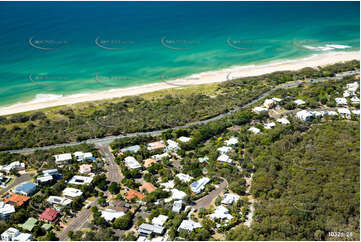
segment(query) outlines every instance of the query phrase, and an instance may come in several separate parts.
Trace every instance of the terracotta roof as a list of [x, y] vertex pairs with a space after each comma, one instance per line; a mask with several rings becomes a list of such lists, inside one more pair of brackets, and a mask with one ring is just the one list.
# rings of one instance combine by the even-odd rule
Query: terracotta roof
[[137, 197], [137, 198], [141, 200], [145, 198], [145, 196], [141, 193], [135, 190], [129, 190], [127, 193], [126, 197], [129, 201], [130, 200]]
[[149, 194], [150, 193], [156, 190], [156, 189], [151, 183], [147, 182], [143, 184], [140, 188], [141, 192], [142, 190], [146, 190]]
[[30, 197], [18, 194], [11, 194], [9, 198], [4, 199], [4, 203], [9, 203], [17, 206], [21, 206], [30, 199]]
[[144, 161], [144, 167], [147, 168], [151, 166], [153, 164], [157, 162], [153, 159], [149, 158], [145, 160]]
[[52, 208], [46, 208], [44, 212], [41, 214], [39, 218], [42, 220], [46, 220], [50, 222], [55, 222], [59, 214], [60, 213], [56, 210]]
[[157, 142], [148, 143], [148, 145], [147, 145], [149, 150], [151, 150], [163, 148], [165, 147], [165, 144], [161, 141], [155, 141]]

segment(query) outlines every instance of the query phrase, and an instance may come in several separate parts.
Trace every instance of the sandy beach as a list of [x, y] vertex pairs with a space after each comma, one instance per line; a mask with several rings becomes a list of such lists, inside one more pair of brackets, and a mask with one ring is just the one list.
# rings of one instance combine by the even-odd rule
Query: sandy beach
[[63, 105], [68, 105], [83, 102], [95, 101], [122, 97], [142, 94], [165, 89], [193, 85], [221, 82], [235, 78], [260, 75], [277, 71], [292, 70], [297, 70], [306, 67], [312, 67], [323, 66], [329, 64], [356, 59], [360, 60], [360, 52], [331, 52], [315, 55], [301, 59], [290, 60], [279, 62], [272, 62], [260, 65], [235, 66], [225, 69], [196, 74], [183, 78], [169, 81], [165, 81], [160, 78], [159, 83], [150, 84], [128, 88], [122, 88], [96, 92], [92, 93], [79, 94], [67, 96], [59, 96], [49, 100], [36, 100], [26, 103], [19, 103], [4, 107], [0, 107], [0, 115], [6, 115], [40, 109]]

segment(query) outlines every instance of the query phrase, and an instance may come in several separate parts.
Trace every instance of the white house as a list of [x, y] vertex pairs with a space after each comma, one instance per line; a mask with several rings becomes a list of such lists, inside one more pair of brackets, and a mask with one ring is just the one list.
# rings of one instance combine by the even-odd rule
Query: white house
[[269, 122], [271, 123], [265, 123], [264, 126], [265, 129], [270, 129], [274, 127], [275, 127], [275, 123], [273, 122]]
[[238, 143], [238, 138], [234, 137], [231, 137], [231, 138], [225, 141], [225, 144], [228, 146], [236, 146]]
[[255, 134], [256, 134], [260, 133], [260, 129], [259, 129], [255, 127], [250, 127], [248, 130]]
[[182, 181], [186, 183], [190, 182], [192, 178], [190, 175], [182, 173], [180, 173], [175, 176], [177, 177]]
[[228, 146], [224, 146], [219, 148], [216, 150], [220, 152], [220, 154], [226, 154], [232, 150], [232, 148]]
[[183, 200], [187, 195], [186, 193], [177, 189], [172, 189], [171, 192], [172, 194], [171, 199], [174, 200]]
[[58, 164], [65, 162], [70, 161], [72, 160], [72, 156], [71, 153], [66, 153], [64, 154], [59, 154], [54, 156], [55, 158], [55, 162]]
[[300, 99], [298, 99], [294, 101], [295, 104], [299, 106], [300, 105], [304, 105], [306, 102]]
[[297, 112], [296, 115], [297, 118], [303, 121], [311, 121], [313, 117], [313, 115], [309, 112], [307, 110], [304, 110]]
[[15, 213], [15, 207], [13, 205], [4, 203], [3, 201], [0, 201], [0, 219], [3, 220], [7, 219], [12, 213]]
[[345, 98], [335, 98], [336, 104], [339, 105], [347, 105], [347, 99]]
[[350, 100], [352, 104], [356, 104], [360, 103], [360, 99], [356, 96], [353, 96]]
[[327, 115], [332, 116], [338, 116], [338, 113], [335, 111], [328, 111]]
[[170, 157], [169, 156], [169, 154], [167, 153], [165, 153], [161, 154], [157, 154], [150, 157], [156, 161], [160, 161], [164, 158]]
[[24, 170], [25, 168], [25, 164], [18, 161], [15, 161], [5, 166], [0, 166], [0, 170], [4, 171], [5, 173], [9, 173], [13, 170]]
[[191, 190], [195, 193], [197, 194], [203, 191], [205, 187], [205, 185], [209, 183], [210, 179], [208, 177], [204, 177], [202, 178], [197, 181], [193, 182], [190, 186]]
[[360, 115], [360, 110], [352, 110], [352, 113], [356, 115]]
[[125, 215], [126, 214], [122, 211], [118, 211], [111, 209], [106, 209], [101, 211], [101, 218], [102, 216], [105, 220], [109, 222], [114, 220], [115, 219], [116, 219]]
[[94, 177], [89, 177], [76, 175], [72, 177], [68, 182], [69, 184], [78, 185], [90, 184], [92, 182], [93, 178]]
[[167, 139], [167, 145], [165, 149], [168, 152], [175, 152], [179, 149], [179, 145], [178, 143], [174, 141], [169, 139], [168, 141]]
[[182, 231], [191, 232], [195, 229], [200, 228], [203, 226], [200, 223], [192, 221], [193, 220], [183, 220], [177, 230], [178, 232]]
[[1, 240], [6, 241], [31, 241], [33, 238], [31, 234], [27, 233], [23, 233], [19, 232], [19, 230], [15, 228], [11, 227], [9, 228], [1, 234]]
[[72, 188], [68, 187], [70, 188], [65, 188], [63, 191], [63, 195], [66, 197], [71, 198], [75, 198], [81, 196], [82, 196], [83, 192], [82, 191], [78, 189]]
[[174, 188], [175, 185], [174, 180], [169, 180], [169, 181], [164, 183], [160, 183], [160, 187], [161, 186], [165, 188], [162, 190], [169, 191], [173, 188]]
[[258, 106], [260, 107], [256, 107], [252, 109], [253, 112], [258, 113], [264, 112], [268, 112], [268, 108], [262, 107]]
[[354, 83], [350, 83], [346, 85], [346, 88], [350, 91], [356, 92], [357, 88], [358, 90], [359, 84], [358, 82], [352, 82]]
[[125, 165], [130, 169], [137, 169], [141, 168], [141, 166], [139, 162], [133, 157], [131, 156], [129, 156], [125, 158], [124, 161]]
[[221, 202], [221, 204], [230, 205], [239, 200], [240, 198], [240, 196], [236, 194], [232, 194], [228, 193], [226, 195], [225, 193]]
[[273, 108], [275, 105], [276, 104], [274, 100], [272, 99], [266, 99], [264, 102], [264, 106], [268, 108]]
[[163, 215], [159, 215], [159, 216], [153, 218], [152, 220], [152, 224], [154, 225], [163, 226], [166, 221], [168, 220], [168, 216]]
[[277, 122], [281, 123], [282, 124], [286, 124], [284, 125], [290, 124], [290, 121], [286, 118], [280, 118], [276, 120], [278, 121]]
[[340, 115], [344, 118], [351, 118], [351, 113], [349, 109], [345, 108], [338, 108], [337, 110]]
[[225, 162], [231, 164], [233, 162], [231, 158], [227, 155], [225, 154], [220, 155], [217, 159], [217, 160], [221, 162]]
[[175, 201], [174, 202], [172, 208], [172, 212], [179, 213], [180, 213], [180, 212], [182, 209], [183, 203], [182, 205], [182, 200], [177, 200]]
[[283, 101], [282, 99], [275, 97], [273, 97], [272, 100], [279, 103]]
[[214, 220], [217, 219], [225, 220], [228, 221], [234, 218], [233, 217], [230, 213], [229, 215], [229, 210], [223, 206], [222, 205], [217, 207], [216, 208], [216, 209], [214, 213], [212, 214], [210, 214], [210, 218]]
[[47, 202], [50, 204], [54, 204], [62, 206], [67, 206], [71, 204], [72, 202], [72, 200], [64, 197], [54, 196], [49, 196], [49, 199], [48, 197]]
[[74, 156], [76, 157], [77, 161], [85, 161], [87, 159], [93, 159], [93, 157], [92, 153], [88, 152], [84, 153], [80, 151], [76, 151], [78, 152], [74, 152]]
[[188, 142], [192, 139], [189, 137], [182, 136], [178, 138], [178, 140], [184, 143]]
[[49, 182], [53, 180], [53, 176], [49, 175], [44, 175], [46, 176], [43, 176], [36, 178], [37, 183], [39, 184], [43, 184]]

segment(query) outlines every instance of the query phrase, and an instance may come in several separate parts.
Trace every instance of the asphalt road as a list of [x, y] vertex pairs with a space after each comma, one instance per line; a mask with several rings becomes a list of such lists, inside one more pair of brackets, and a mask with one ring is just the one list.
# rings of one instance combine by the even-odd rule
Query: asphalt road
[[[356, 71], [350, 71], [352, 72], [343, 73], [338, 76], [332, 77], [317, 78], [317, 79], [302, 81], [298, 81], [293, 83], [283, 84], [272, 89], [250, 102], [231, 111], [219, 115], [209, 119], [195, 122], [184, 125], [171, 128], [171, 130], [176, 129], [188, 128], [192, 126], [203, 124], [216, 120], [218, 120], [237, 111], [241, 109], [247, 108], [257, 102], [267, 97], [273, 92], [278, 89], [286, 89], [290, 88], [295, 87], [303, 83], [312, 83], [325, 82], [323, 81], [342, 79], [343, 77], [355, 75], [361, 73]], [[102, 138], [89, 139], [81, 142], [73, 142], [69, 143], [46, 146], [33, 148], [27, 148], [16, 150], [8, 150], [8, 152], [13, 153], [18, 153], [22, 154], [31, 153], [37, 150], [45, 150], [53, 148], [78, 145], [84, 143], [93, 144], [101, 146], [107, 146], [116, 139], [127, 137], [142, 136], [155, 136], [159, 135], [165, 131], [170, 129], [164, 129], [160, 130], [145, 132], [130, 133], [116, 136], [110, 136]]]
[[8, 191], [12, 188], [24, 182], [32, 180], [32, 177], [28, 174], [26, 173], [20, 176], [15, 178], [15, 181], [5, 188], [4, 187], [1, 191], [0, 189], [0, 194], [2, 194]]
[[[70, 238], [68, 238], [67, 233], [70, 231], [75, 231], [81, 228], [88, 220], [88, 219], [92, 213], [91, 210], [91, 208], [87, 209], [84, 207], [76, 216], [67, 227], [63, 229], [63, 230], [59, 235], [58, 237], [60, 241], [63, 241], [70, 240]], [[95, 206], [98, 199], [97, 197], [93, 202], [89, 203], [91, 207]]]
[[120, 183], [120, 182], [122, 179], [122, 177], [120, 169], [117, 163], [115, 162], [114, 157], [110, 150], [110, 147], [108, 146], [103, 146], [99, 145], [98, 148], [100, 152], [100, 153], [105, 159], [107, 164], [106, 169], [107, 167], [107, 177], [110, 182], [115, 182]]
[[207, 195], [203, 197], [196, 201], [196, 205], [193, 206], [194, 209], [204, 208], [208, 208], [212, 202], [222, 191], [227, 185], [228, 184], [226, 180], [224, 178], [220, 178], [223, 179], [223, 182], [218, 185], [218, 188], [217, 188], [211, 192]]

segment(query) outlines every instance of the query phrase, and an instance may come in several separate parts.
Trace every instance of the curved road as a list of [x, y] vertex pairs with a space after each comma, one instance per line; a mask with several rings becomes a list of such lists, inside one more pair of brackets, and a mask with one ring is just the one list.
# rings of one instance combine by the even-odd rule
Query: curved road
[[83, 143], [92, 144], [100, 146], [107, 146], [116, 139], [127, 137], [142, 136], [155, 136], [159, 135], [165, 131], [170, 130], [177, 129], [188, 128], [192, 126], [203, 124], [216, 120], [218, 120], [235, 112], [248, 107], [270, 95], [273, 91], [280, 89], [286, 89], [296, 87], [300, 84], [305, 83], [313, 83], [324, 82], [324, 81], [341, 79], [347, 76], [357, 75], [361, 73], [358, 71], [351, 71], [344, 73], [340, 74], [334, 77], [327, 77], [310, 80], [292, 82], [294, 83], [283, 84], [272, 89], [266, 92], [257, 98], [250, 102], [242, 106], [230, 111], [226, 113], [220, 114], [212, 118], [206, 120], [198, 121], [184, 125], [180, 126], [176, 126], [172, 128], [160, 130], [144, 132], [130, 133], [123, 135], [114, 136], [110, 136], [102, 138], [89, 139], [84, 141], [78, 142], [72, 142], [63, 144], [59, 144], [41, 147], [27, 148], [16, 150], [1, 151], [3, 152], [18, 153], [22, 154], [31, 153], [37, 150], [45, 150], [53, 148], [78, 145]]

